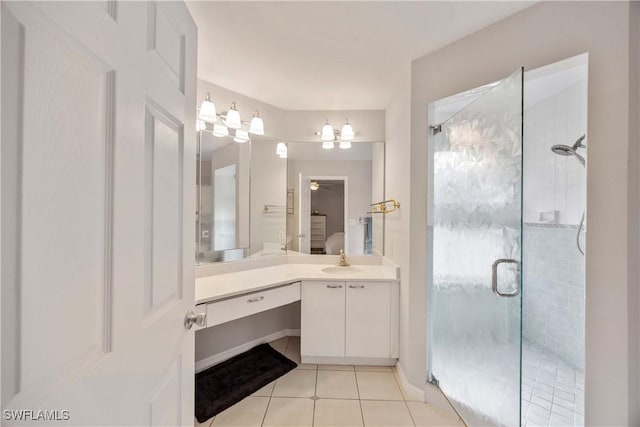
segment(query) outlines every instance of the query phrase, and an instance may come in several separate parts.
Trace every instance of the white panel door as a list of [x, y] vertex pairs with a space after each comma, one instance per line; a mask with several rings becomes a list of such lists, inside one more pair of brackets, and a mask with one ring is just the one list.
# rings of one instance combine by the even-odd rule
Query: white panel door
[[346, 357], [390, 357], [391, 313], [391, 283], [377, 282], [346, 282]]
[[345, 329], [345, 282], [310, 282], [304, 281], [302, 285], [301, 298], [301, 355], [306, 356], [329, 356], [344, 357]]
[[[3, 425], [21, 424], [7, 418], [62, 418], [58, 425], [193, 425], [194, 332], [185, 330], [182, 319], [194, 303], [194, 273], [195, 151], [196, 27], [182, 2], [2, 2], [2, 102], [1, 189], [2, 395]], [[49, 410], [46, 414], [19, 410]]]
[[299, 226], [298, 228], [299, 232], [298, 236], [299, 240], [299, 252], [309, 254], [310, 252], [310, 241], [311, 235], [310, 226], [311, 204], [311, 200], [310, 179], [300, 174], [299, 177], [299, 191], [300, 195], [299, 200]]

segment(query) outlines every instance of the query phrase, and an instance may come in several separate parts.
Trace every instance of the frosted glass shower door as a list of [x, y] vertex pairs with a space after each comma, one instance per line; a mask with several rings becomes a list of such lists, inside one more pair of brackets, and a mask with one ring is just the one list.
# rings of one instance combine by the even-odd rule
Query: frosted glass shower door
[[516, 426], [520, 424], [521, 316], [521, 284], [520, 273], [522, 206], [522, 70], [492, 86], [482, 95], [433, 130], [433, 188], [431, 196], [433, 273], [429, 294], [430, 356], [430, 375], [464, 418], [468, 425], [501, 425]]

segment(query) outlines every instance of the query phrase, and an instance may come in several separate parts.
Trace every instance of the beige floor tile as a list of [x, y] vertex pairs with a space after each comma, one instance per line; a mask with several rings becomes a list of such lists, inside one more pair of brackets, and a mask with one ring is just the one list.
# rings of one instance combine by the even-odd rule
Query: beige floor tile
[[358, 386], [360, 397], [360, 399], [375, 400], [404, 400], [393, 373], [391, 372], [356, 372]]
[[404, 401], [361, 401], [361, 405], [365, 427], [383, 426], [394, 427], [413, 427], [413, 422]]
[[426, 403], [418, 402], [407, 402], [410, 412], [417, 427], [428, 427], [435, 426], [439, 427], [460, 426], [465, 426], [458, 418], [452, 418], [434, 406]]
[[311, 364], [299, 363], [298, 365], [298, 369], [315, 370], [317, 369], [318, 365], [316, 364]]
[[264, 421], [263, 426], [268, 427], [291, 426], [299, 427], [312, 426], [314, 407], [314, 402], [312, 399], [292, 398], [272, 398], [269, 404]]
[[424, 400], [424, 393], [419, 394], [415, 394], [412, 390], [407, 390], [403, 387], [398, 374], [397, 371], [394, 371], [394, 375], [396, 379], [396, 381], [399, 386], [402, 395], [405, 401], [423, 402]]
[[272, 393], [275, 383], [275, 381], [272, 381], [272, 382], [263, 387], [252, 394], [251, 396], [266, 397], [270, 397]]
[[360, 401], [354, 400], [318, 399], [315, 404], [314, 421], [314, 427], [354, 427], [363, 426], [363, 421], [360, 406]]
[[353, 371], [355, 366], [351, 365], [329, 365], [319, 364], [318, 366], [318, 370], [326, 370], [347, 371]]
[[354, 372], [344, 371], [318, 371], [317, 376], [316, 395], [321, 398], [352, 399], [359, 399], [356, 381], [356, 377]]
[[300, 352], [298, 351], [290, 351], [288, 350], [283, 353], [283, 354], [288, 358], [297, 364], [300, 364], [301, 362]]
[[269, 343], [272, 347], [276, 349], [280, 349], [284, 350], [286, 348], [289, 337], [284, 337], [279, 339], [272, 341]]
[[374, 366], [356, 365], [355, 367], [355, 371], [359, 371], [378, 372], [393, 372], [391, 366]]
[[315, 395], [316, 372], [315, 370], [294, 369], [282, 377], [277, 380], [273, 391], [272, 396], [277, 397], [311, 397]]
[[270, 400], [268, 397], [247, 397], [233, 406], [215, 416], [211, 426], [228, 426], [257, 427], [261, 426], [263, 420]]
[[199, 423], [194, 417], [194, 427], [209, 427], [212, 422], [214, 418], [213, 417], [203, 422], [205, 423]]

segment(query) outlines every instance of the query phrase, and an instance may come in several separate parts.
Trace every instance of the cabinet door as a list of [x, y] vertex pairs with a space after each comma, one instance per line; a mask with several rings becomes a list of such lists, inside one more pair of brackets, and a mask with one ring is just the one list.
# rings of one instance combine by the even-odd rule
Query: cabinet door
[[391, 299], [391, 283], [379, 282], [346, 282], [346, 356], [353, 357], [390, 357], [390, 339], [391, 317], [390, 311]]
[[301, 322], [301, 354], [308, 356], [344, 356], [345, 334], [345, 282], [302, 282]]

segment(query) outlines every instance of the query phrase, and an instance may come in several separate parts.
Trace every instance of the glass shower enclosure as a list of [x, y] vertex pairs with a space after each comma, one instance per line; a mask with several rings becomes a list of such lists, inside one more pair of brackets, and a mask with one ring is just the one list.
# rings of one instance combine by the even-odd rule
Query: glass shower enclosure
[[429, 215], [431, 255], [429, 297], [429, 381], [439, 387], [468, 425], [520, 425], [521, 339], [521, 319], [522, 177], [523, 69], [499, 82], [449, 100], [447, 105], [438, 112], [443, 121], [432, 124], [429, 141], [432, 176], [429, 194]]

